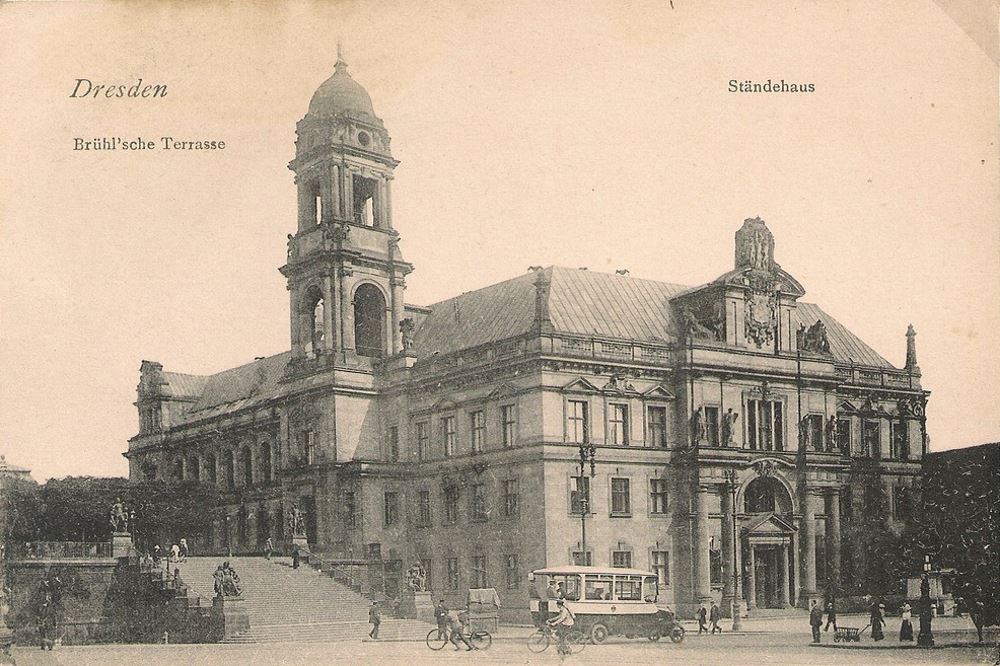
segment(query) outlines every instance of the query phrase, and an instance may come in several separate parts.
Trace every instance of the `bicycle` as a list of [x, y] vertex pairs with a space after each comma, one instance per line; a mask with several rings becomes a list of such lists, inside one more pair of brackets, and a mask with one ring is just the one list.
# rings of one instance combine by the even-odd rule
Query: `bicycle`
[[[553, 627], [546, 625], [540, 628], [527, 639], [527, 646], [530, 652], [537, 654], [543, 652], [554, 642], [557, 646], [560, 640]], [[571, 629], [566, 635], [565, 641], [570, 654], [576, 654], [582, 651], [586, 645], [587, 641], [587, 637], [580, 631], [576, 629]]]
[[[492, 637], [489, 631], [483, 630], [475, 630], [467, 633], [463, 631], [462, 635], [475, 650], [484, 650], [489, 649], [492, 643]], [[441, 632], [436, 628], [429, 631], [424, 641], [431, 650], [438, 651], [444, 648], [450, 641], [451, 635], [449, 631]]]

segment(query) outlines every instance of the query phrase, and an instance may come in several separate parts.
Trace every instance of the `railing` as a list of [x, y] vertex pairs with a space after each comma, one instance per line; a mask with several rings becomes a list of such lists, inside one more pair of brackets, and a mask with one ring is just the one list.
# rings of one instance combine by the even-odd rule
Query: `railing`
[[35, 541], [16, 545], [13, 549], [13, 559], [81, 559], [112, 558], [112, 544], [108, 542], [63, 542]]

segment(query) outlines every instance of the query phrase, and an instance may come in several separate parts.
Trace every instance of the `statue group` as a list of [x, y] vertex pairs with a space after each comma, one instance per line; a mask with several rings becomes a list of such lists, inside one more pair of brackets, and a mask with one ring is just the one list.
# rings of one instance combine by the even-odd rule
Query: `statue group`
[[135, 516], [134, 510], [130, 511], [119, 496], [111, 507], [109, 522], [114, 532], [119, 533], [129, 533], [134, 526]]
[[293, 536], [304, 536], [306, 533], [304, 514], [297, 506], [293, 504], [289, 512], [288, 519], [288, 526]]
[[417, 562], [407, 571], [407, 586], [411, 591], [418, 592], [422, 592], [426, 591], [426, 572], [421, 564]]
[[828, 338], [826, 326], [821, 320], [818, 320], [807, 329], [805, 325], [801, 323], [797, 333], [797, 342], [799, 350], [821, 353], [830, 353], [830, 346]]

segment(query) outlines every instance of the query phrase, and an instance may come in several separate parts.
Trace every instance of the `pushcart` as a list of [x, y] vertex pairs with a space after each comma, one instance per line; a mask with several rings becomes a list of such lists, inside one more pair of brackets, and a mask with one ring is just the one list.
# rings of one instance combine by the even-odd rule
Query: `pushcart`
[[870, 627], [870, 624], [861, 629], [850, 627], [840, 627], [835, 630], [834, 639], [835, 642], [859, 642], [861, 634]]

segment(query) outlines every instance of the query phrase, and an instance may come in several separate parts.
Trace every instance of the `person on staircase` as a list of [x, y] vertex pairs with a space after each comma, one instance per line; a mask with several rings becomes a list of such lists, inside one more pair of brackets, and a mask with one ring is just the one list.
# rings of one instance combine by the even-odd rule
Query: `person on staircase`
[[269, 536], [265, 543], [264, 549], [265, 559], [270, 560], [274, 548], [272, 540]]
[[369, 623], [373, 626], [369, 633], [369, 637], [374, 640], [378, 640], [378, 636], [381, 619], [381, 611], [377, 601], [373, 601], [369, 613]]

